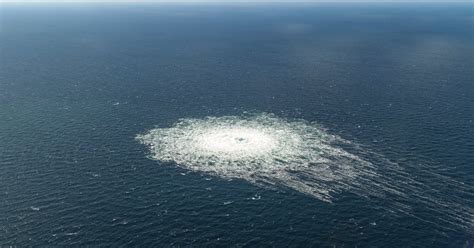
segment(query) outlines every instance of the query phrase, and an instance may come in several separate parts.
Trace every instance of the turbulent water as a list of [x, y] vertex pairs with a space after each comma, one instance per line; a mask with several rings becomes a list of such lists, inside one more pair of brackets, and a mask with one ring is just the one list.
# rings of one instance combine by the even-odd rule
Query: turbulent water
[[300, 120], [289, 122], [268, 114], [260, 114], [243, 117], [232, 116], [218, 117], [210, 117], [203, 119], [184, 119], [170, 128], [159, 128], [151, 130], [148, 134], [138, 136], [139, 140], [150, 146], [153, 158], [160, 161], [172, 162], [191, 170], [210, 173], [226, 178], [240, 178], [256, 184], [284, 185], [325, 201], [331, 201], [331, 194], [352, 187], [357, 187], [358, 176], [371, 177], [372, 164], [334, 145], [338, 143], [350, 143], [340, 138], [327, 133], [316, 124], [304, 122]]
[[[285, 120], [270, 114], [263, 113], [238, 116], [208, 117], [201, 119], [182, 119], [172, 127], [152, 129], [149, 133], [137, 136], [138, 140], [150, 147], [151, 158], [163, 162], [171, 162], [190, 170], [206, 173], [229, 179], [237, 178], [262, 186], [285, 186], [309, 195], [321, 200], [329, 202], [338, 192], [349, 191], [365, 197], [383, 197], [394, 194], [412, 202], [408, 205], [394, 202], [384, 207], [391, 212], [411, 215], [410, 204], [423, 204], [428, 208], [438, 209], [439, 215], [435, 217], [439, 222], [445, 222], [452, 226], [447, 228], [461, 227], [467, 230], [474, 227], [474, 209], [470, 206], [462, 206], [445, 199], [439, 199], [425, 192], [426, 186], [415, 180], [400, 167], [370, 151], [362, 150], [360, 146], [342, 138], [328, 133], [320, 125], [302, 120]], [[457, 182], [443, 177], [444, 183], [451, 185], [467, 193], [470, 189]], [[357, 154], [375, 159], [375, 164]], [[385, 167], [384, 171], [378, 171], [376, 167]], [[341, 147], [349, 148], [353, 153], [347, 151]], [[427, 219], [422, 221], [432, 222], [434, 220]], [[411, 192], [410, 196], [404, 192]]]
[[474, 34], [473, 3], [422, 3], [176, 4], [52, 4], [0, 4], [0, 247], [122, 247], [388, 247], [471, 247], [474, 243]]

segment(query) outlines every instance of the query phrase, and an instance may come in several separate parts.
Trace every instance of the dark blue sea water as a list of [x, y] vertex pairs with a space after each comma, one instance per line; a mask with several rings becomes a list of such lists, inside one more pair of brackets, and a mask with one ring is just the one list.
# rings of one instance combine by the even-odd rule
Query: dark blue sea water
[[[201, 246], [402, 247], [473, 247], [474, 241], [474, 114], [474, 4], [386, 4], [290, 4], [204, 5], [138, 4], [0, 4], [0, 246]], [[291, 189], [259, 187], [243, 180], [229, 180], [210, 175], [188, 171], [175, 165], [148, 159], [149, 150], [134, 137], [157, 126], [167, 127], [182, 118], [202, 118], [209, 116], [240, 115], [246, 111], [271, 113], [290, 120], [296, 118], [319, 123], [331, 133], [358, 144], [367, 150], [402, 168], [412, 180], [390, 178], [390, 165], [375, 162], [377, 173], [401, 185], [407, 184], [407, 197], [361, 197], [349, 191], [336, 195], [332, 203], [324, 202]], [[409, 206], [404, 213], [393, 211], [393, 202]]]

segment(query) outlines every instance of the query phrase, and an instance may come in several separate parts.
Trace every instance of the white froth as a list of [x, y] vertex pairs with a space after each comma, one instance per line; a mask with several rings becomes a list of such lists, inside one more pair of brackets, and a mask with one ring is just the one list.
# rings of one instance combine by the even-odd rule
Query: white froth
[[[202, 119], [182, 119], [170, 128], [156, 128], [143, 135], [138, 135], [137, 139], [150, 147], [152, 158], [162, 162], [170, 162], [187, 169], [226, 178], [242, 179], [260, 186], [278, 187], [285, 186], [324, 201], [331, 202], [336, 193], [349, 192], [366, 197], [389, 197], [394, 200], [389, 211], [411, 215], [411, 207], [402, 202], [416, 202], [438, 212], [437, 222], [468, 228], [473, 226], [473, 208], [448, 199], [438, 199], [436, 195], [425, 195], [431, 189], [422, 183], [415, 181], [403, 168], [340, 137], [330, 134], [318, 125], [302, 120], [286, 120], [270, 114], [256, 114], [241, 116], [209, 117]], [[469, 195], [470, 187], [432, 172], [432, 178]], [[384, 171], [380, 174], [378, 168], [373, 163], [381, 164]], [[363, 157], [371, 157], [371, 163]], [[423, 220], [432, 223], [432, 218]]]
[[204, 132], [194, 140], [196, 147], [206, 152], [213, 153], [219, 156], [232, 156], [236, 159], [247, 156], [260, 156], [268, 154], [275, 148], [277, 147], [277, 139], [272, 134], [264, 132], [263, 131], [250, 128], [237, 126], [238, 127], [228, 127], [208, 130]]
[[363, 160], [358, 157], [332, 145], [335, 142], [347, 142], [338, 137], [326, 133], [322, 128], [315, 124], [299, 120], [290, 122], [268, 114], [259, 114], [242, 117], [234, 116], [199, 119], [183, 119], [171, 128], [159, 128], [151, 130], [148, 134], [138, 136], [139, 140], [151, 147], [152, 157], [157, 160], [165, 162], [174, 162], [181, 166], [191, 170], [209, 173], [226, 178], [240, 178], [256, 184], [264, 185], [283, 185], [326, 201], [330, 201], [332, 193], [349, 186], [349, 182], [361, 172], [365, 172], [363, 168], [370, 167], [370, 163]]

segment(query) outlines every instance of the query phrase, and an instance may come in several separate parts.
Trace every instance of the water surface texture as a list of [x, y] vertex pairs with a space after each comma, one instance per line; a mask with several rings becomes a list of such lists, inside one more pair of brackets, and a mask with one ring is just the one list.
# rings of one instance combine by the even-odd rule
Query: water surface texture
[[405, 247], [472, 247], [474, 243], [474, 4], [385, 4], [250, 4], [246, 5], [96, 4], [4, 4], [0, 6], [0, 246], [89, 246], [220, 246]]

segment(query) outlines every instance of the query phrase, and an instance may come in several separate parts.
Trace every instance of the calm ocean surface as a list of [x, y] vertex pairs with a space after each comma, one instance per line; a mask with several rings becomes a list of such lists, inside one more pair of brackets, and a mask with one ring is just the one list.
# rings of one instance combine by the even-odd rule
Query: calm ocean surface
[[[194, 246], [423, 247], [474, 247], [474, 239], [474, 104], [474, 4], [386, 4], [161, 5], [157, 4], [6, 4], [0, 5], [0, 246]], [[289, 120], [297, 118], [317, 122], [331, 133], [358, 144], [372, 154], [377, 154], [402, 168], [417, 184], [410, 183], [408, 197], [361, 197], [349, 191], [336, 195], [331, 204], [290, 189], [258, 187], [243, 180], [228, 180], [148, 159], [149, 150], [134, 137], [155, 127], [169, 127], [181, 118], [202, 118], [209, 116], [241, 115], [246, 112], [271, 113]], [[387, 164], [374, 162], [380, 175], [391, 176]], [[402, 213], [390, 211], [394, 202], [410, 206]], [[464, 211], [464, 217], [456, 219], [456, 213]]]

